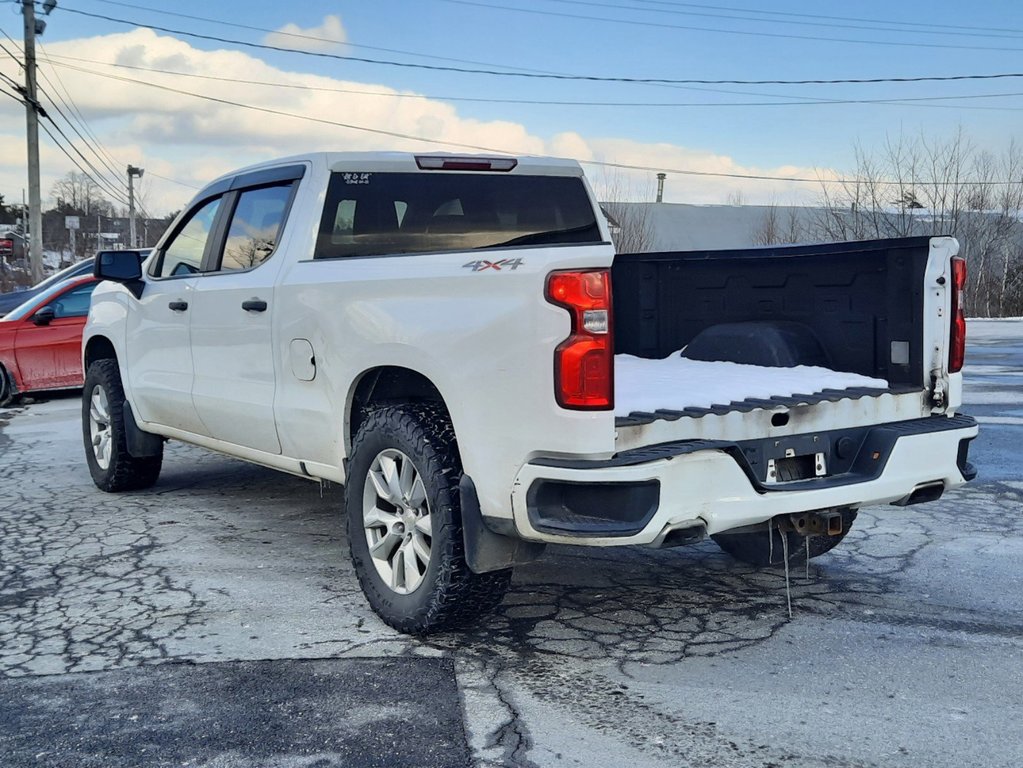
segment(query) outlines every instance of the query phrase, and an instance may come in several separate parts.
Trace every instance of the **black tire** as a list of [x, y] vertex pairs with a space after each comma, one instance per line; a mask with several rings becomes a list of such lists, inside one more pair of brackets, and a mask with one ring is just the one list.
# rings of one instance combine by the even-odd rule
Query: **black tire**
[[16, 395], [12, 378], [3, 365], [0, 365], [0, 407], [5, 407], [13, 402]]
[[[369, 413], [353, 443], [344, 494], [350, 550], [359, 583], [371, 607], [385, 623], [404, 633], [423, 635], [471, 623], [500, 603], [510, 583], [511, 569], [476, 575], [465, 562], [458, 485], [462, 472], [454, 432], [446, 412], [438, 405], [424, 403], [385, 407]], [[402, 507], [389, 504], [372, 483], [366, 490], [371, 468], [382, 470], [381, 457], [404, 464], [405, 459], [411, 460], [413, 476], [422, 481], [423, 503], [409, 502]], [[378, 568], [389, 570], [387, 559], [393, 556], [392, 582], [397, 580], [401, 547], [412, 547], [412, 535], [429, 541], [429, 562], [416, 561], [418, 584], [402, 594], [403, 585], [389, 585]], [[396, 520], [402, 515], [430, 515], [430, 534], [420, 533], [417, 525], [378, 522], [381, 531], [367, 532], [364, 515], [371, 498], [375, 507], [388, 507], [389, 520]], [[383, 548], [382, 557], [372, 558], [369, 539], [378, 535], [398, 544]], [[401, 564], [401, 580], [408, 582], [407, 565]]]
[[[117, 362], [111, 358], [92, 362], [86, 375], [82, 399], [82, 422], [85, 453], [91, 476], [96, 486], [105, 492], [116, 492], [148, 488], [157, 481], [162, 465], [162, 445], [158, 456], [139, 458], [131, 456], [127, 449], [124, 422], [125, 398]], [[93, 413], [93, 397], [105, 396], [106, 413]], [[104, 450], [98, 451], [94, 446], [94, 438], [104, 432], [108, 433], [99, 440], [104, 444]], [[96, 421], [105, 427], [97, 430], [92, 419], [95, 414], [104, 417]]]
[[[712, 538], [723, 551], [740, 561], [759, 567], [776, 566], [783, 565], [785, 546], [782, 539], [783, 534], [775, 527], [771, 528], [769, 540], [766, 522], [762, 530], [737, 533], [727, 533], [713, 534]], [[834, 535], [817, 535], [805, 537], [791, 531], [784, 534], [787, 539], [788, 560], [790, 564], [804, 563], [807, 559], [807, 555], [812, 559], [828, 552], [836, 546], [844, 539], [857, 515], [854, 509], [842, 509], [843, 527], [842, 533]]]

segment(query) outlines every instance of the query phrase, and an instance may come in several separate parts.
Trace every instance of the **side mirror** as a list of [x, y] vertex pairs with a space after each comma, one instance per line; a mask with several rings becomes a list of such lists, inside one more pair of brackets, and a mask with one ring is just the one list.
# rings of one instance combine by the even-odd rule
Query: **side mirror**
[[56, 312], [52, 306], [44, 306], [33, 315], [31, 319], [34, 324], [38, 326], [45, 326], [50, 324], [54, 320]]
[[141, 280], [142, 276], [142, 253], [132, 250], [123, 250], [119, 251], [103, 251], [97, 254], [94, 266], [94, 276], [101, 279], [124, 283], [129, 283]]

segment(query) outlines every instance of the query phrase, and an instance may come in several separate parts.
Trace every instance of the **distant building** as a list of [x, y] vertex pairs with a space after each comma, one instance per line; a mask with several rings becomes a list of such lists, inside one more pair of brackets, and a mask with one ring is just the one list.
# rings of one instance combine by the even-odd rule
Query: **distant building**
[[16, 229], [12, 227], [0, 227], [0, 260], [5, 264], [11, 264], [25, 258], [25, 245], [24, 236]]
[[[796, 233], [795, 240], [799, 240], [798, 233], [811, 230], [815, 209], [803, 207], [742, 205], [703, 205], [660, 203], [614, 203], [614, 209], [619, 219], [625, 219], [633, 210], [640, 216], [639, 209], [645, 209], [648, 234], [647, 251], [698, 250], [712, 250], [750, 247], [764, 242], [758, 237], [772, 212], [779, 227], [785, 230], [794, 220]], [[620, 222], [614, 221], [611, 227], [620, 226]]]

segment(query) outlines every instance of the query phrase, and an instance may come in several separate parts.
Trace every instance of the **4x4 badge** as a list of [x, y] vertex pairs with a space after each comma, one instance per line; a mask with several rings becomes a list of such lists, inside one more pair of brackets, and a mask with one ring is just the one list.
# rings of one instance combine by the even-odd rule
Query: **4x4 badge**
[[524, 264], [524, 259], [520, 258], [502, 259], [497, 261], [479, 260], [469, 262], [463, 265], [463, 268], [468, 268], [475, 272], [484, 271], [490, 269], [497, 271], [501, 271], [505, 269], [513, 271], [518, 267]]

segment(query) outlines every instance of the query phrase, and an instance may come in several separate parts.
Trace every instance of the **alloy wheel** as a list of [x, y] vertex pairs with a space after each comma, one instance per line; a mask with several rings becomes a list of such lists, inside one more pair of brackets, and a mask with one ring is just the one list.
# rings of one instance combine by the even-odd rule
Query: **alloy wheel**
[[95, 459], [100, 468], [106, 470], [110, 463], [112, 444], [111, 424], [108, 400], [104, 388], [100, 385], [96, 385], [92, 391], [90, 400], [89, 421], [91, 444]]
[[386, 448], [375, 457], [367, 474], [363, 498], [363, 526], [372, 561], [380, 577], [391, 590], [399, 594], [411, 594], [422, 584], [430, 561], [433, 534], [430, 509], [424, 484], [419, 472], [410, 458], [399, 450]]

